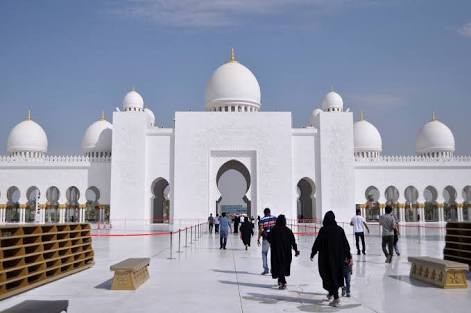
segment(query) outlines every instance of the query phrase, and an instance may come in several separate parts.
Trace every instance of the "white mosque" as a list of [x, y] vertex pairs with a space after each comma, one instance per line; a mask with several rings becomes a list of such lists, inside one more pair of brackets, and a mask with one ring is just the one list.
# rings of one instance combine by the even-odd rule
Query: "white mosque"
[[209, 214], [221, 211], [221, 194], [217, 184], [227, 170], [239, 171], [246, 183], [243, 198], [244, 208], [249, 216], [261, 215], [266, 206], [275, 214], [284, 213], [288, 218], [320, 219], [327, 210], [334, 210], [339, 221], [348, 221], [358, 207], [369, 221], [376, 221], [386, 203], [390, 203], [402, 223], [438, 223], [452, 220], [471, 221], [471, 156], [454, 156], [455, 142], [452, 131], [434, 116], [418, 131], [415, 154], [408, 156], [382, 156], [382, 140], [379, 130], [362, 116], [355, 123], [352, 112], [345, 112], [342, 97], [334, 91], [327, 93], [319, 108], [314, 108], [306, 128], [293, 128], [291, 112], [262, 112], [260, 87], [253, 73], [236, 60], [233, 52], [230, 61], [218, 67], [208, 81], [205, 96], [205, 112], [175, 112], [173, 128], [160, 128], [152, 111], [147, 108], [141, 95], [133, 89], [125, 95], [121, 108], [113, 112], [112, 123], [107, 121], [103, 115], [86, 129], [81, 143], [82, 153], [71, 156], [49, 155], [47, 133], [30, 115], [11, 130], [7, 144], [7, 155], [0, 156], [0, 223], [9, 223], [89, 221], [95, 223], [146, 225], [171, 225], [184, 220], [205, 219]]

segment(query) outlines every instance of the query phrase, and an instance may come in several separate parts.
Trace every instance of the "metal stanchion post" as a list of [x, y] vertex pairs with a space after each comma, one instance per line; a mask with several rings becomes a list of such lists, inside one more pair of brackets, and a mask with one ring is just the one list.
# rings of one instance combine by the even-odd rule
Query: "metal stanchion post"
[[181, 229], [179, 229], [178, 232], [178, 248], [177, 253], [181, 253], [182, 252], [181, 249]]
[[193, 226], [191, 226], [190, 231], [190, 245], [192, 243], [193, 239]]
[[170, 232], [170, 257], [167, 259], [174, 259], [173, 256], [173, 232]]

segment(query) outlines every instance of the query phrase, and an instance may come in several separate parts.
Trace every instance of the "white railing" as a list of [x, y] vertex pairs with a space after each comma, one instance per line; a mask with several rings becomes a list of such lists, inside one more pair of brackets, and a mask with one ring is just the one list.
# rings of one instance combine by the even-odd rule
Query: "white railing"
[[64, 165], [68, 166], [72, 165], [79, 166], [86, 166], [92, 163], [111, 163], [111, 156], [102, 156], [94, 157], [83, 155], [50, 155], [34, 157], [28, 157], [17, 155], [0, 155], [0, 166], [30, 165]]
[[405, 166], [428, 165], [460, 165], [471, 166], [471, 156], [467, 155], [460, 156], [442, 157], [418, 156], [414, 155], [406, 156], [408, 155], [401, 156], [403, 155], [397, 156], [392, 155], [388, 156], [368, 157], [362, 157], [356, 156], [355, 161], [356, 165], [392, 165]]

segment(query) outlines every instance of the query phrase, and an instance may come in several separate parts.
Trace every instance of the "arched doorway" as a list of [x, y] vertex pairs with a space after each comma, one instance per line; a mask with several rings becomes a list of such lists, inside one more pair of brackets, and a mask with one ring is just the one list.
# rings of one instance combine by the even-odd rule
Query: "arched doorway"
[[386, 204], [387, 204], [391, 206], [393, 210], [393, 214], [399, 222], [400, 218], [400, 206], [398, 201], [400, 196], [399, 191], [395, 186], [388, 186], [385, 191]]
[[437, 204], [438, 193], [435, 187], [431, 186], [427, 186], [424, 191], [424, 197], [425, 201], [424, 208], [424, 217], [426, 222], [438, 222], [439, 220], [438, 203]]
[[98, 188], [94, 186], [87, 188], [85, 195], [86, 199], [86, 203], [85, 220], [88, 222], [96, 223], [97, 222], [103, 222], [100, 213], [99, 201], [100, 197], [100, 192]]
[[244, 213], [250, 216], [252, 215], [251, 208], [251, 200], [247, 197], [247, 193], [250, 187], [251, 182], [250, 173], [246, 166], [239, 161], [235, 160], [230, 160], [222, 165], [219, 169], [216, 176], [216, 184], [220, 194], [219, 198], [216, 202], [216, 213], [225, 212], [229, 214], [242, 214]]
[[59, 190], [56, 186], [52, 186], [47, 189], [46, 194], [46, 199], [47, 201], [45, 211], [45, 222], [52, 223], [58, 223], [60, 219], [59, 210], [59, 200], [60, 194]]
[[70, 186], [66, 191], [66, 196], [67, 202], [66, 206], [65, 219], [66, 222], [79, 222], [79, 213], [79, 204], [80, 192], [78, 188], [74, 186]]
[[39, 189], [35, 186], [30, 186], [32, 187], [29, 187], [26, 193], [27, 201], [28, 199], [27, 205], [25, 211], [25, 221], [26, 223], [30, 223], [35, 221], [36, 207], [38, 199], [40, 193]]
[[467, 185], [469, 186], [464, 187], [462, 192], [463, 202], [463, 220], [466, 221], [471, 221], [471, 186]]
[[11, 186], [7, 191], [7, 203], [5, 217], [5, 222], [10, 223], [19, 222], [20, 220], [20, 206], [19, 201], [21, 194], [19, 188], [15, 186]]
[[380, 192], [375, 186], [371, 186], [366, 189], [365, 193], [365, 197], [367, 201], [365, 207], [366, 220], [369, 221], [377, 221], [379, 220], [380, 212], [380, 206], [378, 201], [380, 196]]
[[419, 195], [418, 192], [417, 188], [413, 186], [408, 186], [405, 190], [404, 194], [405, 196], [406, 201], [405, 206], [405, 221], [408, 222], [415, 222], [419, 221], [419, 215], [418, 210], [419, 206], [417, 200]]
[[315, 216], [315, 196], [314, 198], [315, 190], [315, 186], [314, 181], [307, 177], [305, 177], [298, 181], [297, 188], [298, 193], [297, 206], [297, 211], [298, 219], [303, 220], [312, 220]]
[[456, 199], [457, 195], [456, 189], [455, 188], [451, 186], [446, 186], [443, 191], [444, 203], [444, 217], [445, 221], [449, 222], [456, 221], [458, 220], [457, 207]]
[[151, 190], [153, 195], [152, 200], [152, 223], [169, 223], [170, 207], [170, 202], [169, 197], [170, 187], [169, 183], [166, 179], [162, 178], [158, 178], [152, 183]]

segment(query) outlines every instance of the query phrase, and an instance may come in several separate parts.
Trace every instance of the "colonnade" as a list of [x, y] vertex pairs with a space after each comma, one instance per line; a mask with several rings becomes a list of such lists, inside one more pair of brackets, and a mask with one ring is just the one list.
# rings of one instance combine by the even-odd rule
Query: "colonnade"
[[[109, 205], [103, 205], [99, 204], [92, 207], [86, 204], [73, 205], [67, 204], [61, 204], [54, 206], [46, 204], [38, 204], [39, 218], [38, 223], [54, 223], [77, 222], [83, 223], [86, 222], [101, 222], [99, 223], [109, 222]], [[28, 204], [20, 204], [16, 207], [12, 207], [5, 204], [0, 204], [0, 223], [35, 223], [34, 219], [27, 218], [27, 214], [36, 209], [34, 206], [32, 207]], [[87, 218], [87, 210], [91, 210], [95, 210], [98, 217], [94, 219]], [[8, 215], [8, 210], [12, 210], [11, 214], [17, 213], [19, 217], [14, 219], [14, 221], [9, 220]], [[73, 218], [67, 215], [67, 210], [74, 210]], [[58, 214], [58, 218], [51, 219], [51, 214]], [[34, 216], [36, 216], [36, 212], [34, 212]]]
[[[407, 203], [394, 203], [391, 205], [393, 209], [393, 214], [398, 218], [401, 223], [408, 222], [428, 223], [433, 222], [444, 222], [455, 221], [460, 222], [467, 221], [471, 221], [471, 205], [466, 203], [456, 203], [450, 204], [437, 202], [427, 203], [421, 202], [423, 203], [415, 203], [411, 204]], [[386, 203], [378, 203], [372, 206], [369, 202], [364, 204], [357, 204], [357, 208], [360, 208], [362, 216], [366, 218], [371, 215], [369, 210], [379, 210], [378, 214], [379, 216], [385, 213]], [[430, 220], [426, 218], [426, 205], [433, 206], [427, 210], [437, 210], [437, 219]], [[412, 210], [412, 212], [415, 216], [411, 219], [406, 217], [407, 210]], [[448, 204], [450, 213], [448, 217], [445, 211]], [[456, 214], [452, 214], [454, 210], [456, 210]]]

